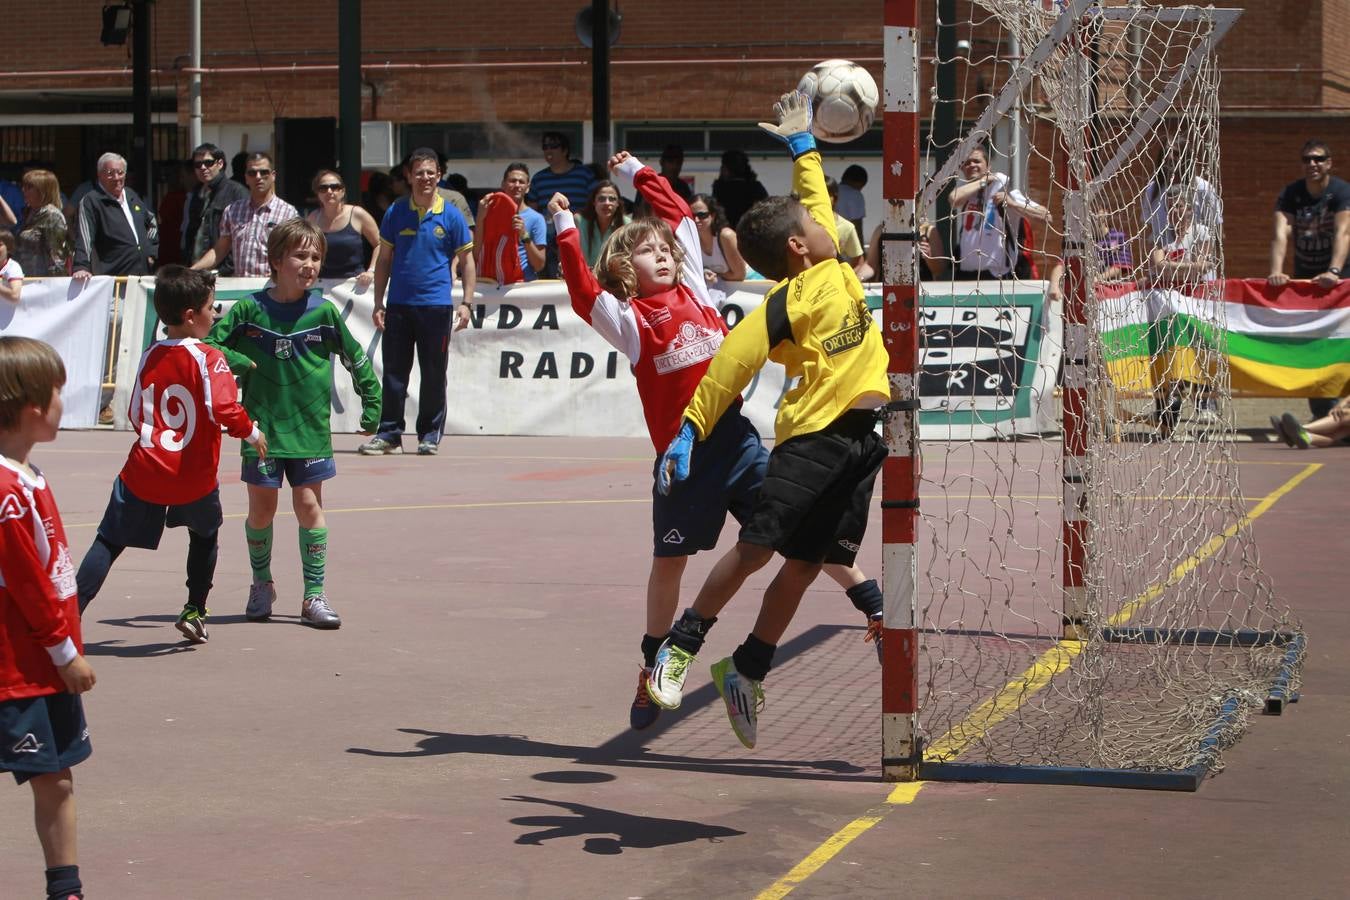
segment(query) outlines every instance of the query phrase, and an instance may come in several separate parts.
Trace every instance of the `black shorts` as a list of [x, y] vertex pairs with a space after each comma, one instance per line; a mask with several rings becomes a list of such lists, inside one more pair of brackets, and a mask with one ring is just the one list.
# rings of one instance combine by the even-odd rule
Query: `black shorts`
[[865, 534], [875, 478], [886, 455], [885, 443], [875, 430], [876, 412], [869, 410], [850, 410], [821, 431], [792, 438], [777, 446], [770, 455], [766, 475], [750, 520], [741, 528], [741, 541], [774, 549], [787, 559], [852, 566]]
[[199, 499], [187, 504], [168, 506], [150, 503], [139, 498], [118, 477], [114, 483], [109, 503], [98, 529], [99, 536], [109, 543], [124, 547], [133, 547], [154, 550], [158, 548], [164, 528], [185, 526], [193, 532], [202, 535], [209, 535], [217, 532], [223, 521], [218, 487]]
[[752, 423], [735, 407], [723, 414], [706, 439], [694, 445], [688, 478], [673, 485], [669, 495], [662, 495], [655, 489], [655, 466], [653, 470], [653, 555], [657, 557], [686, 556], [716, 547], [728, 511], [742, 524], [748, 520], [763, 480], [769, 455]]
[[0, 702], [0, 771], [9, 771], [20, 785], [38, 775], [58, 772], [82, 762], [92, 754], [92, 747], [80, 697], [66, 692], [36, 697], [18, 699]]

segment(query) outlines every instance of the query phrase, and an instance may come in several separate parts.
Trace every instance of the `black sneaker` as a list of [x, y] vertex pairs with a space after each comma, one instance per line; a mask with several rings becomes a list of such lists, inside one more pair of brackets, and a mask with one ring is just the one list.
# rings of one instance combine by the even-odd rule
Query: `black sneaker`
[[630, 708], [630, 726], [635, 730], [642, 730], [653, 724], [659, 716], [661, 709], [651, 698], [647, 689], [647, 685], [651, 670], [643, 666], [640, 670], [636, 693]]

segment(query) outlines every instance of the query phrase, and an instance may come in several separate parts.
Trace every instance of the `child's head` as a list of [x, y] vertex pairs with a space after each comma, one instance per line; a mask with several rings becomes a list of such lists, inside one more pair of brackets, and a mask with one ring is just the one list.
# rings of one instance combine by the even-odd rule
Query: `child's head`
[[[187, 319], [192, 319], [195, 325], [202, 319], [213, 319], [215, 275], [208, 271], [190, 269], [181, 265], [171, 264], [162, 267], [157, 271], [153, 299], [156, 313], [165, 326], [176, 328], [184, 326]], [[193, 338], [205, 335], [192, 334]]]
[[12, 253], [15, 246], [15, 238], [12, 232], [8, 229], [0, 228], [0, 265], [4, 264]]
[[[0, 336], [0, 431], [11, 432], [20, 427], [23, 411], [29, 407], [36, 407], [43, 415], [53, 411], [59, 424], [60, 407], [52, 411], [53, 402], [59, 404], [57, 393], [65, 384], [66, 372], [61, 358], [51, 346], [37, 339], [18, 336]], [[55, 426], [49, 422], [51, 434], [37, 437], [42, 440], [51, 440], [55, 435]]]
[[865, 168], [856, 164], [847, 167], [842, 174], [840, 181], [844, 184], [859, 190], [868, 183], [869, 177]]
[[796, 195], [769, 198], [758, 202], [743, 215], [736, 228], [739, 250], [746, 262], [757, 271], [774, 280], [782, 280], [821, 262], [837, 258], [838, 248], [830, 233], [813, 218]]
[[326, 252], [326, 238], [323, 231], [302, 216], [285, 221], [273, 228], [268, 237], [267, 251], [273, 279], [279, 287], [288, 290], [298, 288], [302, 290], [308, 289], [317, 280], [319, 270]]
[[616, 296], [624, 299], [636, 296], [648, 296], [668, 289], [678, 283], [685, 253], [666, 221], [656, 218], [643, 218], [627, 223], [612, 233], [602, 249], [593, 271], [600, 284]]
[[839, 195], [839, 182], [832, 177], [826, 176], [825, 181], [828, 196], [832, 207], [837, 207]]

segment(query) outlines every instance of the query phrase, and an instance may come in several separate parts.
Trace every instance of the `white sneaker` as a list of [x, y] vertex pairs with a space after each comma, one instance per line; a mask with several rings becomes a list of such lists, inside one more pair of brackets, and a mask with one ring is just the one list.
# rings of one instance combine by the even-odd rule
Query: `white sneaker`
[[765, 705], [761, 682], [746, 678], [737, 671], [731, 658], [727, 657], [712, 665], [711, 669], [714, 685], [724, 701], [728, 718], [735, 734], [745, 747], [754, 748], [757, 736], [757, 714]]
[[668, 638], [662, 644], [656, 654], [655, 663], [647, 682], [647, 693], [658, 706], [667, 709], [675, 709], [679, 707], [682, 699], [682, 691], [689, 666], [696, 656], [673, 644]]
[[341, 620], [337, 613], [329, 606], [325, 595], [320, 594], [303, 600], [302, 605], [301, 619], [303, 623], [319, 629], [338, 629], [341, 625]]
[[266, 582], [253, 582], [250, 587], [245, 614], [248, 621], [264, 621], [270, 617], [276, 597], [276, 591], [272, 581]]

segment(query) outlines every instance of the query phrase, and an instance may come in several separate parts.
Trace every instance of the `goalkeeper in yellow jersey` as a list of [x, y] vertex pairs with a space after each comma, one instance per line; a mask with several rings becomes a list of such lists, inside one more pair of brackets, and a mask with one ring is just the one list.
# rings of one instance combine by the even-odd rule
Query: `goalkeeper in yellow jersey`
[[764, 705], [761, 683], [771, 668], [773, 655], [805, 592], [825, 562], [851, 566], [864, 536], [874, 481], [886, 451], [875, 429], [879, 409], [888, 402], [887, 356], [880, 331], [867, 308], [863, 288], [848, 263], [840, 260], [834, 218], [811, 128], [811, 105], [805, 94], [786, 93], [774, 108], [778, 123], [760, 126], [788, 145], [792, 155], [794, 196], [769, 198], [752, 207], [736, 226], [741, 253], [756, 270], [779, 281], [758, 307], [727, 335], [684, 412], [682, 427], [658, 463], [658, 490], [680, 491], [679, 482], [688, 476], [693, 445], [704, 438], [768, 359], [783, 365], [792, 388], [781, 401], [775, 425], [776, 442], [758, 498], [733, 550], [714, 566], [693, 604], [674, 626], [658, 652], [648, 688], [653, 700], [665, 708], [678, 707], [687, 670], [720, 612], [749, 575], [766, 565], [776, 550], [785, 560], [766, 591], [754, 629], [733, 655], [712, 665], [712, 675], [736, 734], [747, 747], [755, 746], [758, 710]]

